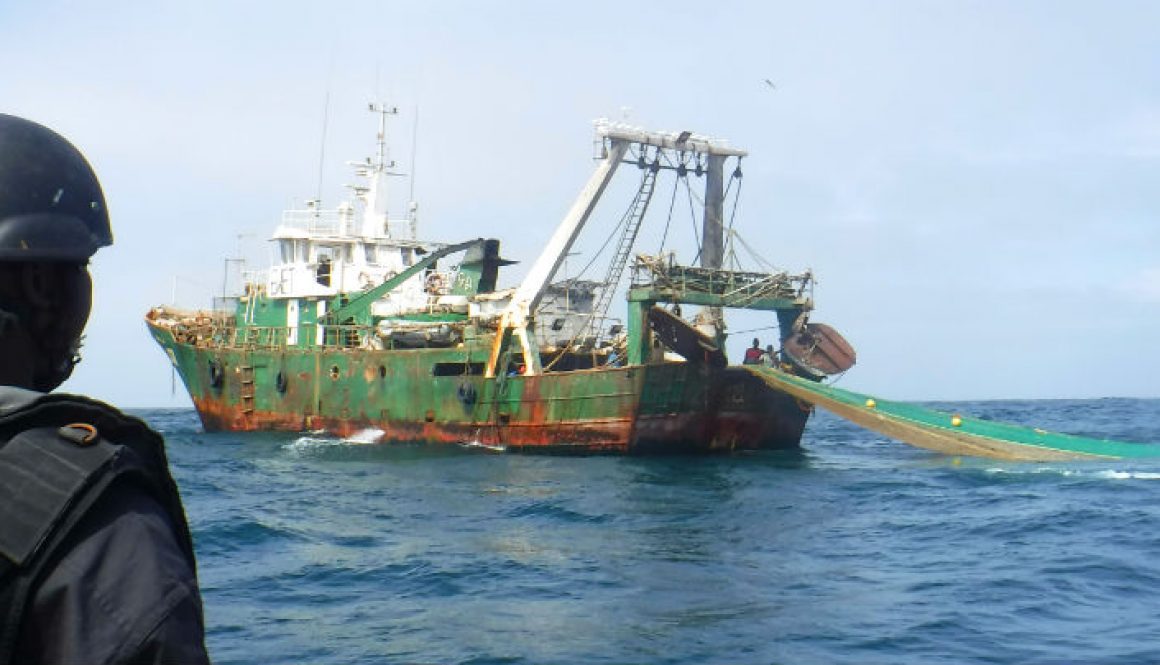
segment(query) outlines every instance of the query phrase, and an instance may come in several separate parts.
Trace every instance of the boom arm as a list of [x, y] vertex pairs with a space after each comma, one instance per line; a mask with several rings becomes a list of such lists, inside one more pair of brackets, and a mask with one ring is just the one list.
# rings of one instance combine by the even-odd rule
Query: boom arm
[[465, 242], [447, 246], [432, 252], [405, 270], [374, 287], [362, 292], [345, 305], [329, 313], [328, 318], [332, 323], [341, 321], [368, 307], [384, 295], [418, 274], [441, 258], [454, 253], [465, 250], [476, 244], [482, 245], [485, 241], [483, 237]]
[[540, 303], [546, 287], [566, 256], [631, 144], [626, 140], [612, 139], [607, 153], [599, 164], [565, 217], [515, 293], [501, 316], [499, 327], [486, 370], [486, 376], [494, 377], [501, 353], [513, 333], [517, 336], [524, 354], [524, 362], [527, 374], [540, 374], [538, 349], [530, 338], [529, 326], [533, 313]]

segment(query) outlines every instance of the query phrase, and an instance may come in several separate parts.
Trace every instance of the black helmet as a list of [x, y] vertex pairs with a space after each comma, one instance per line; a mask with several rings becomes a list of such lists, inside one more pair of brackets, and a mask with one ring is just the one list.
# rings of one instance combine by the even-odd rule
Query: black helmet
[[113, 244], [108, 214], [100, 185], [92, 169], [78, 150], [64, 138], [46, 127], [16, 116], [0, 114], [0, 261], [87, 261], [99, 248]]

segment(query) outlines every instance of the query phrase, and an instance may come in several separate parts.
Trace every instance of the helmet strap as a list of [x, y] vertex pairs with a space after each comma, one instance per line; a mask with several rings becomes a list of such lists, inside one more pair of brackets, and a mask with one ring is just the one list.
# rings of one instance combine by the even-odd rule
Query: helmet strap
[[0, 343], [3, 343], [3, 339], [11, 333], [9, 332], [19, 326], [21, 318], [17, 315], [0, 308]]
[[[45, 392], [53, 390], [70, 377], [80, 359], [79, 352], [83, 338], [82, 332], [60, 324], [60, 315], [74, 305], [72, 299], [66, 295], [70, 292], [63, 280], [67, 272], [59, 272], [60, 278], [52, 275], [41, 266], [26, 264], [8, 269], [8, 294], [0, 300], [0, 344], [4, 347], [0, 350], [15, 355], [11, 357], [26, 368], [7, 380], [16, 381], [23, 387]], [[13, 288], [17, 290], [19, 295], [12, 293]]]

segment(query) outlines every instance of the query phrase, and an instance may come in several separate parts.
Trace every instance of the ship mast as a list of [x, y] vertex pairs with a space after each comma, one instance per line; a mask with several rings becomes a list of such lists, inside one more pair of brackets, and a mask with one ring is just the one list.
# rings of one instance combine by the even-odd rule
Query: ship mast
[[[703, 221], [700, 264], [704, 268], [716, 270], [722, 268], [724, 253], [723, 208], [724, 206], [723, 175], [725, 156], [718, 153], [709, 153], [707, 157]], [[709, 318], [715, 329], [719, 332], [723, 329], [723, 316], [722, 309], [718, 307], [707, 308]]]
[[376, 156], [367, 163], [353, 163], [359, 170], [359, 174], [367, 177], [368, 185], [365, 189], [355, 189], [365, 204], [361, 234], [365, 237], [390, 237], [388, 218], [387, 178], [398, 174], [391, 171], [396, 164], [389, 158], [386, 133], [387, 116], [398, 114], [397, 108], [378, 103], [372, 103], [367, 106], [369, 111], [379, 114], [379, 126], [376, 139]]

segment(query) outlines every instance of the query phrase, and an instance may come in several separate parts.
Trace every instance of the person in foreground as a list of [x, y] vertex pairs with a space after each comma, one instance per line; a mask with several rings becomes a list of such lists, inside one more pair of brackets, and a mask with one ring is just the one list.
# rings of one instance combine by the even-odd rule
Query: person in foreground
[[65, 139], [40, 124], [0, 113], [0, 614], [0, 665], [46, 663], [208, 663], [192, 542], [177, 488], [169, 472], [162, 438], [142, 422], [93, 399], [49, 393], [71, 375], [91, 305], [91, 285], [87, 264], [96, 250], [113, 242], [100, 184], [83, 156]]

